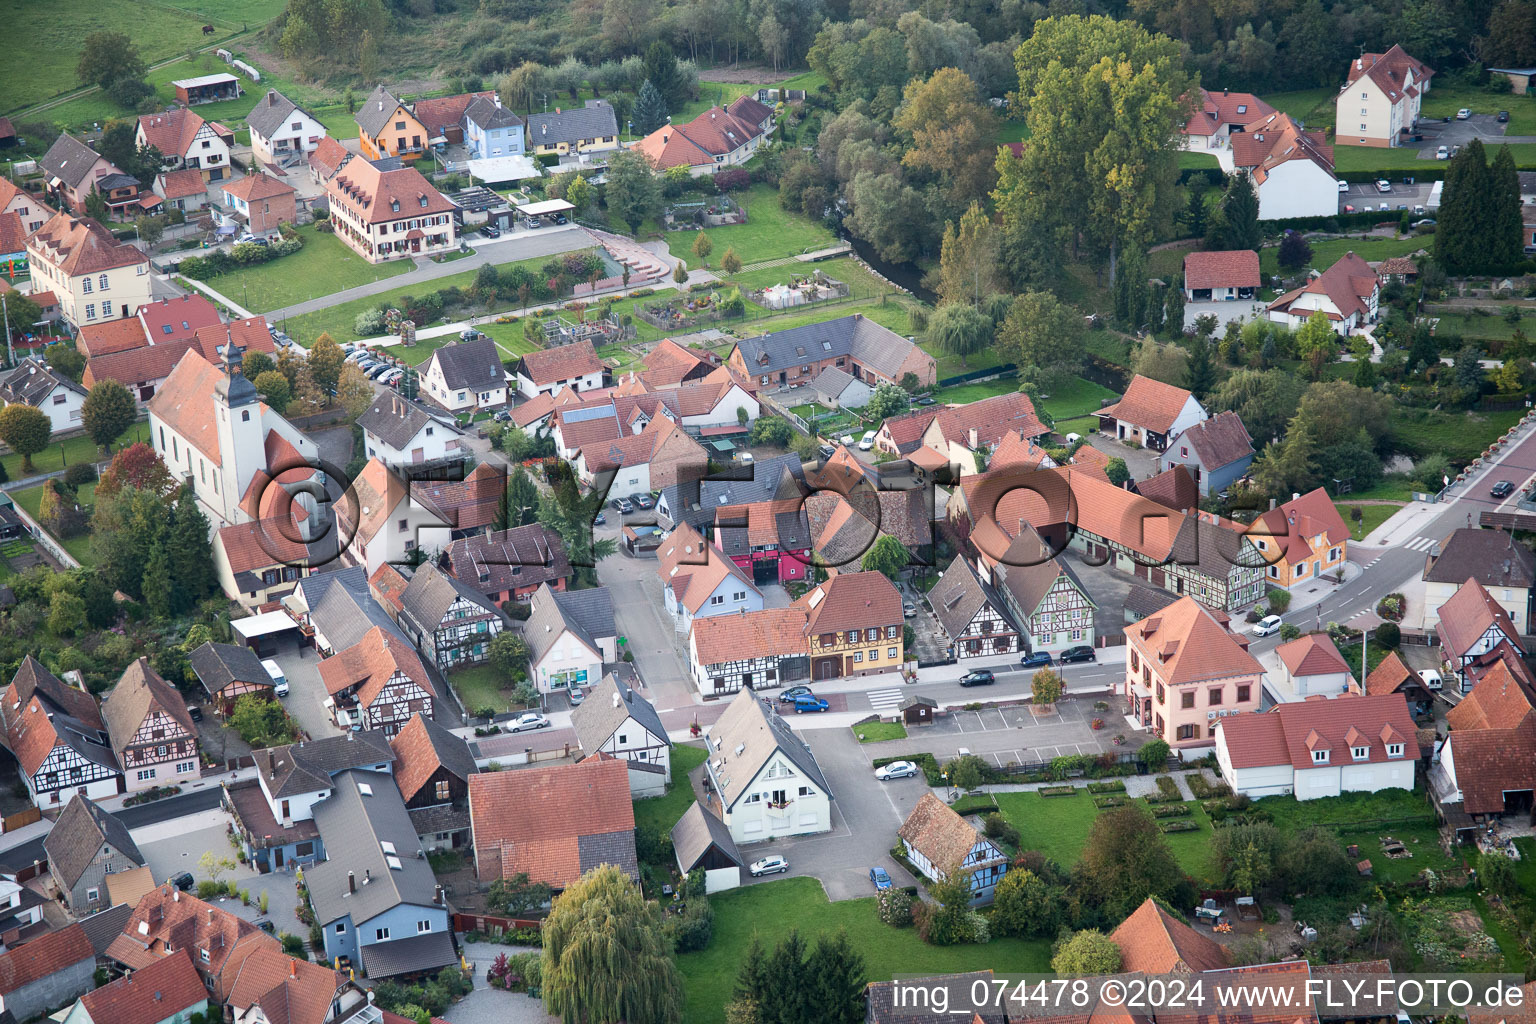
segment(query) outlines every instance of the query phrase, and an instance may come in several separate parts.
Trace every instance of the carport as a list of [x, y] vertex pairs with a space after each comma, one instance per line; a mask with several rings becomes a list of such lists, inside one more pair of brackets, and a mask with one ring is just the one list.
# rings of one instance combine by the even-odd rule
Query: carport
[[515, 207], [518, 214], [528, 223], [530, 227], [537, 226], [540, 218], [564, 214], [570, 214], [575, 208], [570, 202], [558, 199], [552, 199], [532, 203], [522, 204]]
[[299, 624], [284, 611], [272, 611], [230, 621], [231, 629], [236, 642], [251, 649], [260, 657], [267, 657], [277, 652], [286, 643], [302, 644], [304, 638]]

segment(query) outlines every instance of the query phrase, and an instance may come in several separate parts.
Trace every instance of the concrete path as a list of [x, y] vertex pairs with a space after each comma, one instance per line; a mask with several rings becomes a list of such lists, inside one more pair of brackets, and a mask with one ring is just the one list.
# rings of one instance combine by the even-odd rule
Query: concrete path
[[[216, 301], [228, 307], [240, 318], [248, 318], [256, 315], [203, 282], [184, 276], [181, 278], [194, 288]], [[170, 281], [169, 277], [160, 279]], [[175, 282], [170, 282], [173, 286]]]
[[269, 323], [301, 315], [350, 301], [421, 284], [473, 270], [487, 264], [497, 265], [588, 248], [596, 244], [588, 232], [577, 225], [520, 233], [498, 239], [478, 239], [473, 243], [474, 255], [443, 263], [432, 263], [401, 275], [358, 286], [270, 311], [266, 315]]

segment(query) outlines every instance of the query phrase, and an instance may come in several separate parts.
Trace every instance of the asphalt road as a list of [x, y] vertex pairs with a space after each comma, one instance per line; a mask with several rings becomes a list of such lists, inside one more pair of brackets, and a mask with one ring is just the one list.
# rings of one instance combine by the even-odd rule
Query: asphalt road
[[[122, 809], [114, 813], [130, 830], [219, 807], [222, 791], [219, 787], [213, 787], [186, 793], [182, 795]], [[0, 862], [9, 871], [28, 866], [44, 857], [43, 837], [38, 837], [0, 854]]]

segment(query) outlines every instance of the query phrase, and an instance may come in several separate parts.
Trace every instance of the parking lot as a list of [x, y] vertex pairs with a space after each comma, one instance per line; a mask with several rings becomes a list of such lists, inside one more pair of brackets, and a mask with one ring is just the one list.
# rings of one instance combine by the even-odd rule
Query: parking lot
[[[1433, 212], [1428, 210], [1428, 201], [1434, 182], [1405, 183], [1404, 178], [1413, 176], [1400, 174], [1390, 179], [1391, 189], [1390, 193], [1381, 193], [1374, 183], [1350, 183], [1348, 191], [1339, 193], [1339, 212], [1364, 212], [1378, 209], [1385, 203], [1389, 212], [1396, 212], [1406, 209], [1412, 213], [1418, 205], [1426, 208], [1422, 216], [1433, 216]], [[1435, 155], [1431, 149], [1430, 156]]]
[[[936, 719], [932, 725], [921, 730], [922, 746], [941, 761], [957, 756], [963, 749], [1000, 765], [1048, 761], [1056, 757], [1083, 754], [1095, 755], [1112, 749], [1112, 737], [1129, 729], [1122, 716], [1110, 711], [1094, 711], [1092, 701], [1068, 699], [1059, 703], [1053, 712], [1036, 716], [1029, 705], [970, 711], [958, 711]], [[1090, 724], [1096, 718], [1104, 720], [1103, 728], [1095, 731]]]
[[1495, 113], [1473, 113], [1468, 119], [1444, 121], [1436, 119], [1419, 121], [1418, 131], [1423, 137], [1419, 154], [1422, 159], [1434, 159], [1439, 146], [1453, 147], [1466, 144], [1476, 137], [1486, 143], [1528, 143], [1536, 140], [1527, 136], [1511, 136], [1506, 134], [1506, 124], [1498, 121]]

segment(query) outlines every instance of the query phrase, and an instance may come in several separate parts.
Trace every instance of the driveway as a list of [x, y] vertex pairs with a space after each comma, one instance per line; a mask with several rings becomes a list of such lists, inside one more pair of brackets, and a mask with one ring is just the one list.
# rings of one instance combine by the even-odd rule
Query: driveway
[[1088, 444], [1110, 456], [1123, 459], [1134, 480], [1142, 480], [1155, 475], [1159, 472], [1160, 453], [1143, 448], [1133, 448], [1122, 443], [1108, 435], [1096, 431], [1083, 436]]
[[1510, 136], [1506, 134], [1507, 124], [1497, 122], [1496, 112], [1488, 113], [1474, 113], [1469, 119], [1444, 122], [1438, 120], [1420, 119], [1419, 130], [1424, 137], [1419, 156], [1424, 159], [1435, 159], [1437, 147], [1443, 145], [1449, 146], [1464, 145], [1476, 138], [1488, 143], [1506, 143], [1515, 144], [1536, 142], [1536, 136]]
[[486, 972], [499, 954], [511, 955], [535, 951], [532, 947], [511, 946], [492, 943], [460, 943], [461, 954], [473, 965], [473, 991], [463, 999], [450, 1005], [444, 1012], [443, 1019], [452, 1024], [557, 1024], [558, 1019], [545, 1012], [542, 1000], [523, 993], [513, 993], [491, 988], [486, 980]]
[[231, 818], [223, 809], [214, 809], [157, 824], [134, 829], [130, 831], [158, 884], [184, 871], [192, 873], [198, 882], [210, 879], [198, 863], [205, 852], [212, 852], [216, 858], [226, 858], [235, 866], [220, 873], [220, 880], [232, 880], [250, 893], [251, 905], [243, 906], [238, 899], [228, 898], [216, 901], [221, 908], [252, 922], [262, 916], [259, 909], [260, 894], [265, 891], [269, 899], [268, 916], [279, 931], [307, 938], [308, 930], [296, 917], [298, 902], [294, 875], [285, 871], [260, 875], [251, 867], [236, 863], [236, 851], [227, 838]]
[[[649, 692], [649, 697], [660, 711], [694, 704], [694, 691], [679, 653], [679, 636], [661, 601], [657, 559], [631, 557], [621, 552], [600, 562], [598, 568], [600, 582], [612, 591], [616, 628], [627, 641], [626, 650], [633, 653], [637, 669]], [[619, 530], [617, 512], [609, 511], [607, 524], [595, 528], [596, 538], [616, 538]]]
[[[896, 832], [928, 787], [922, 776], [882, 783], [874, 779], [869, 745], [860, 745], [848, 729], [816, 729], [803, 732], [832, 791], [832, 832], [742, 846], [741, 854], [748, 863], [772, 854], [783, 855], [790, 862], [789, 876], [813, 876], [821, 881], [830, 901], [871, 897], [875, 891], [868, 874], [870, 867], [882, 865], [897, 886], [914, 885], [919, 881], [893, 860], [888, 851], [896, 844]], [[744, 875], [745, 884], [763, 884], [786, 876], [777, 874], [756, 880]]]
[[1125, 627], [1124, 603], [1133, 585], [1152, 586], [1146, 581], [1139, 581], [1128, 575], [1103, 565], [1089, 565], [1078, 551], [1068, 549], [1058, 556], [1069, 565], [1097, 606], [1094, 615], [1095, 636], [1117, 636]]
[[315, 650], [302, 646], [288, 648], [272, 657], [282, 669], [291, 689], [289, 695], [279, 699], [285, 709], [311, 738], [321, 738], [337, 734], [340, 730], [322, 704], [328, 695], [319, 673], [319, 658]]

